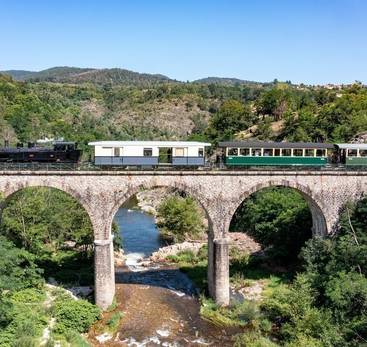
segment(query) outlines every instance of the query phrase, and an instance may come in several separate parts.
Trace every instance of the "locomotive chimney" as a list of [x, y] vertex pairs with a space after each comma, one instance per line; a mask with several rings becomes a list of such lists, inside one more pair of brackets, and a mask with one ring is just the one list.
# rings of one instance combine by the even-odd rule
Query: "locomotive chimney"
[[9, 140], [4, 140], [4, 147], [7, 148], [9, 147]]

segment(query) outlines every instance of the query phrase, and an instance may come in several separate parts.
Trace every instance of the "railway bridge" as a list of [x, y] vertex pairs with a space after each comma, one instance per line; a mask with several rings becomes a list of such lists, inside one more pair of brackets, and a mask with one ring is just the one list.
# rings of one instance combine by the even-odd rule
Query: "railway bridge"
[[332, 233], [337, 225], [339, 212], [346, 202], [358, 200], [367, 190], [367, 171], [305, 170], [291, 170], [226, 171], [73, 171], [0, 171], [0, 192], [5, 200], [18, 191], [27, 187], [51, 187], [64, 191], [78, 200], [88, 213], [93, 226], [95, 250], [95, 301], [104, 310], [112, 303], [115, 292], [115, 278], [111, 227], [114, 216], [122, 204], [141, 189], [149, 189], [157, 187], [172, 187], [189, 194], [201, 204], [206, 213], [209, 223], [208, 252], [208, 285], [209, 293], [218, 304], [229, 304], [229, 266], [228, 251], [229, 243], [227, 236], [231, 220], [236, 210], [249, 195], [265, 187], [276, 186], [290, 187], [300, 192], [308, 202], [313, 220], [313, 234], [323, 236]]

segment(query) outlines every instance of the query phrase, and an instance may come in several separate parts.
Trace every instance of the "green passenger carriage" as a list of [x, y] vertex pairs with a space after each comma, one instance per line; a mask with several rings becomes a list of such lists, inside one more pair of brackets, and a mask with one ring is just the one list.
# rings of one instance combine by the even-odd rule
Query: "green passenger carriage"
[[329, 162], [328, 158], [334, 149], [334, 144], [318, 143], [298, 143], [276, 142], [244, 142], [220, 142], [218, 146], [224, 149], [225, 165], [228, 167], [255, 166], [325, 166]]
[[349, 144], [343, 143], [345, 144], [336, 144], [335, 146], [338, 150], [340, 163], [341, 163], [348, 167], [359, 166], [367, 166], [367, 144]]

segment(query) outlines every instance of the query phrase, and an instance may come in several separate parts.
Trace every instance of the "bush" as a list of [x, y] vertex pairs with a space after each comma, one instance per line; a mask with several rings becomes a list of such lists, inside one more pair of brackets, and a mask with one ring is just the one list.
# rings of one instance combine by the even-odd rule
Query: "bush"
[[275, 347], [279, 346], [279, 345], [273, 342], [268, 338], [263, 336], [262, 337], [260, 333], [254, 332], [245, 332], [247, 333], [237, 335], [234, 339], [234, 347]]
[[196, 256], [193, 251], [189, 250], [179, 251], [176, 255], [171, 255], [167, 256], [167, 260], [170, 261], [177, 263], [185, 263], [194, 264], [198, 262], [198, 260]]
[[4, 237], [0, 235], [0, 290], [18, 290], [30, 287], [39, 287], [43, 284], [43, 280], [41, 276], [42, 272], [35, 264], [35, 257], [31, 254], [23, 249], [19, 249], [11, 242]]
[[12, 341], [14, 346], [31, 346], [36, 345], [32, 338], [39, 336], [42, 330], [47, 323], [47, 318], [43, 307], [43, 303], [46, 297], [45, 293], [40, 290], [28, 288], [11, 294], [8, 299], [5, 299], [5, 317], [2, 318], [4, 330], [0, 335], [0, 345], [4, 346]]
[[253, 327], [258, 325], [258, 321], [260, 317], [260, 313], [259, 308], [255, 302], [250, 301], [236, 302], [232, 303], [230, 307], [222, 307], [215, 304], [212, 299], [207, 299], [203, 297], [201, 299], [201, 309], [200, 313], [203, 318], [220, 327], [226, 326], [231, 327]]
[[100, 317], [101, 312], [98, 307], [92, 304], [85, 300], [75, 300], [69, 297], [69, 298], [62, 297], [61, 299], [57, 299], [54, 306], [53, 311], [54, 315], [56, 319], [56, 323], [54, 331], [59, 334], [63, 334], [70, 330], [82, 333], [86, 332], [94, 322], [95, 323]]
[[30, 288], [28, 288], [23, 290], [15, 292], [11, 297], [11, 301], [16, 304], [28, 304], [26, 305], [34, 304], [38, 304], [43, 303], [46, 298], [46, 296], [45, 292], [38, 289]]
[[28, 335], [24, 334], [25, 335], [21, 337], [16, 339], [12, 344], [11, 346], [14, 347], [37, 347], [38, 344], [37, 343], [36, 339], [32, 338]]

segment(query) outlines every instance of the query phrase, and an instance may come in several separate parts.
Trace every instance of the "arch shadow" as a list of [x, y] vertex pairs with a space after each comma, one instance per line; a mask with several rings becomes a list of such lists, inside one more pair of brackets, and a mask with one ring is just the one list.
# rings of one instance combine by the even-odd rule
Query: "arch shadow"
[[[90, 224], [91, 230], [91, 240], [93, 241], [94, 237], [94, 228], [93, 223], [90, 217], [90, 214], [84, 204], [81, 202], [80, 195], [72, 189], [62, 189], [60, 186], [52, 184], [24, 184], [18, 185], [7, 190], [6, 194], [2, 194], [2, 199], [0, 205], [0, 223], [1, 223], [3, 211], [8, 205], [11, 200], [16, 199], [16, 195], [28, 189], [48, 189], [63, 193], [64, 194], [76, 202], [83, 211]], [[86, 285], [86, 280], [82, 278], [90, 278], [90, 270], [84, 271], [77, 274], [72, 274], [73, 271], [78, 272], [82, 267], [87, 265], [88, 262], [82, 251], [71, 254], [67, 254], [62, 261], [62, 269], [56, 270], [56, 263], [51, 259], [44, 259], [40, 261], [46, 264], [50, 271], [56, 271], [52, 276], [53, 278], [57, 271], [60, 272], [60, 277], [75, 278], [75, 281], [81, 281], [79, 285]], [[69, 247], [74, 247], [66, 244], [61, 247], [64, 251], [70, 249]], [[93, 242], [90, 244], [92, 248], [85, 248], [84, 251], [88, 251], [92, 250]], [[71, 283], [74, 281], [65, 279], [65, 283]], [[45, 271], [46, 276], [49, 271]], [[65, 273], [69, 271], [69, 275]], [[89, 286], [91, 283], [87, 282]], [[85, 247], [88, 244], [84, 244]]]
[[297, 182], [293, 182], [286, 180], [270, 180], [265, 182], [257, 184], [246, 191], [241, 193], [235, 200], [230, 212], [230, 217], [226, 224], [226, 230], [229, 230], [230, 224], [237, 210], [243, 203], [243, 202], [253, 194], [263, 189], [271, 187], [277, 187], [290, 188], [295, 190], [300, 193], [307, 203], [311, 212], [312, 218], [312, 232], [313, 236], [319, 236], [324, 237], [328, 235], [328, 226], [323, 209], [324, 203], [316, 196], [315, 196], [310, 188], [302, 185]]

